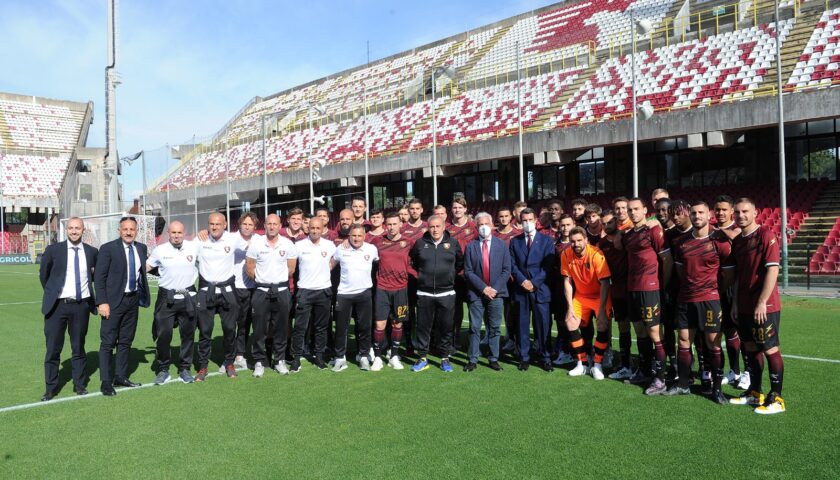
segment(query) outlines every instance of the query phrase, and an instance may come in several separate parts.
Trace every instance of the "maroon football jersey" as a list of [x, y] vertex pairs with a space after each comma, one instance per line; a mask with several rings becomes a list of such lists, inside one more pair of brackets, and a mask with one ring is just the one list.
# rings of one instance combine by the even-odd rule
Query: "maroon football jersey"
[[718, 284], [718, 276], [721, 266], [725, 264], [731, 252], [731, 243], [726, 239], [722, 239], [715, 235], [708, 235], [701, 238], [696, 238], [692, 232], [677, 237], [673, 242], [671, 248], [675, 263], [680, 266], [684, 272], [685, 280], [680, 284], [677, 298], [678, 302], [701, 302], [719, 299]]
[[369, 231], [366, 232], [365, 237], [365, 242], [369, 243], [373, 243], [373, 240], [376, 238], [381, 237], [385, 235], [385, 230], [383, 229], [382, 233], [377, 234], [373, 234]]
[[428, 229], [428, 225], [426, 221], [421, 221], [419, 226], [414, 226], [407, 222], [402, 226], [401, 233], [402, 236], [415, 242], [421, 238], [425, 233]]
[[603, 231], [596, 234], [592, 233], [588, 228], [585, 228], [585, 232], [587, 236], [588, 243], [593, 246], [597, 247], [602, 237], [602, 235]]
[[613, 240], [607, 237], [603, 237], [598, 243], [598, 247], [603, 253], [606, 259], [611, 275], [611, 296], [615, 301], [626, 298], [627, 280], [627, 257], [624, 251], [615, 247]]
[[280, 235], [290, 240], [294, 243], [303, 239], [307, 236], [305, 232], [301, 229], [296, 235], [292, 235], [288, 228], [282, 228], [280, 231]]
[[514, 227], [507, 233], [503, 233], [498, 230], [494, 230], [494, 236], [504, 241], [509, 248], [511, 239], [522, 233], [522, 230]]
[[[665, 242], [666, 248], [672, 249], [672, 256], [674, 245], [687, 235], [690, 236], [692, 229], [691, 227], [686, 230], [681, 230], [678, 226], [674, 225], [673, 226], [664, 230]], [[662, 287], [663, 291], [667, 291], [672, 294], [671, 301], [675, 300], [680, 288], [679, 280], [676, 274], [672, 274], [668, 285]]]
[[475, 223], [468, 219], [463, 225], [457, 226], [453, 224], [447, 225], [446, 229], [452, 238], [457, 240], [461, 248], [462, 252], [466, 252], [466, 246], [473, 240], [479, 237]]
[[335, 230], [327, 230], [322, 234], [322, 238], [334, 242], [338, 235]]
[[549, 237], [555, 243], [558, 239], [560, 234], [559, 229], [555, 230], [550, 226], [545, 226], [541, 227], [537, 227], [537, 231]]
[[[752, 315], [759, 299], [768, 267], [780, 265], [780, 241], [770, 229], [764, 226], [760, 226], [748, 235], [742, 233], [733, 239], [732, 252], [728, 264], [736, 266], [737, 288], [737, 304], [739, 315]], [[781, 310], [777, 283], [773, 288], [772, 292], [766, 303], [767, 313], [773, 313]]]
[[392, 241], [386, 236], [383, 235], [375, 238], [372, 244], [377, 247], [379, 254], [379, 263], [376, 275], [377, 288], [386, 291], [396, 291], [407, 288], [409, 275], [416, 276], [410, 264], [409, 253], [414, 244], [412, 240], [401, 236], [398, 240]]
[[628, 277], [627, 286], [627, 292], [658, 291], [660, 287], [658, 254], [667, 250], [665, 243], [664, 234], [660, 226], [650, 227], [645, 225], [640, 228], [632, 228], [624, 232], [622, 239], [622, 244], [627, 256]]

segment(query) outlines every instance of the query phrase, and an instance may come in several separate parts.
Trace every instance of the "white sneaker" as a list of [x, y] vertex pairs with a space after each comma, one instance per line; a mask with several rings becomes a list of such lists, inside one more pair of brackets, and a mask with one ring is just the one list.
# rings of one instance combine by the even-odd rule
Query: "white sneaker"
[[333, 372], [340, 372], [347, 369], [348, 367], [346, 359], [342, 357], [343, 358], [337, 358], [332, 369]]
[[390, 367], [396, 370], [401, 370], [405, 368], [402, 364], [398, 355], [395, 355], [390, 358], [388, 363]]
[[594, 380], [602, 380], [605, 378], [602, 369], [601, 364], [596, 363], [591, 369], [590, 372]]
[[218, 372], [221, 373], [226, 373], [226, 363], [224, 360], [223, 362], [219, 367]]
[[558, 366], [568, 364], [575, 362], [575, 358], [569, 354], [565, 352], [560, 352], [557, 358], [553, 363]]
[[383, 369], [384, 365], [382, 359], [379, 357], [375, 357], [370, 369], [372, 370], [370, 371], [380, 371]]
[[236, 368], [247, 369], [247, 363], [246, 359], [242, 356], [236, 356], [234, 361], [234, 365]]
[[733, 370], [729, 370], [727, 374], [722, 378], [721, 383], [724, 385], [730, 385], [730, 384], [734, 385], [738, 382], [740, 378], [740, 374], [736, 374]]
[[[334, 366], [336, 362], [336, 358], [332, 358], [328, 363], [329, 366], [332, 367]], [[357, 362], [358, 360], [358, 354], [357, 356]]]
[[253, 373], [253, 377], [259, 378], [263, 377], [264, 373], [264, 368], [261, 362], [257, 362], [255, 365]]
[[276, 364], [274, 368], [277, 373], [283, 375], [288, 375], [289, 371], [286, 362], [281, 360]]
[[362, 357], [359, 363], [359, 366], [361, 370], [365, 371], [369, 371], [371, 368], [371, 364], [369, 359], [367, 356], [363, 357]]
[[582, 376], [587, 374], [589, 369], [582, 362], [578, 361], [576, 367], [571, 370], [568, 372], [569, 376]]
[[634, 375], [631, 369], [627, 367], [624, 367], [619, 370], [609, 375], [609, 378], [615, 380], [623, 380], [631, 378]]
[[738, 383], [737, 388], [741, 390], [747, 390], [749, 389], [751, 385], [751, 381], [750, 376], [748, 372], [742, 372]]

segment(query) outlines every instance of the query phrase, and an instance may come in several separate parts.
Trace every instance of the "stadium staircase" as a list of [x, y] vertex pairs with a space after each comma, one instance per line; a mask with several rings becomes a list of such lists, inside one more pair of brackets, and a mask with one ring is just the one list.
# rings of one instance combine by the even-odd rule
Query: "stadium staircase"
[[[790, 77], [824, 10], [823, 2], [812, 2], [803, 4], [792, 29], [784, 40], [781, 49], [783, 86]], [[763, 82], [766, 85], [777, 85], [777, 68], [771, 68]], [[758, 3], [760, 11], [773, 12], [773, 1], [765, 1]], [[791, 9], [786, 12], [780, 12], [780, 17], [784, 18], [794, 13]], [[763, 20], [771, 23], [774, 19], [770, 16]], [[794, 87], [792, 86], [783, 87], [785, 91]]]
[[475, 66], [508, 32], [513, 26], [513, 24], [500, 27], [493, 35], [460, 69], [462, 73], [461, 78], [467, 78], [469, 74]]
[[541, 114], [534, 122], [535, 123], [528, 130], [538, 130], [542, 128], [546, 122], [554, 116], [568, 101], [571, 97], [577, 93], [583, 86], [595, 73], [601, 65], [601, 61], [597, 58], [578, 74], [578, 76], [572, 84], [564, 88], [564, 92], [547, 108]]
[[[789, 282], [800, 284], [806, 284], [806, 271], [810, 269], [812, 284], [830, 286], [840, 286], [840, 274], [836, 274], [836, 262], [832, 262], [831, 269], [827, 268], [823, 269], [823, 254], [818, 252], [819, 247], [827, 242], [829, 233], [834, 229], [840, 215], [840, 182], [831, 182], [824, 189], [810, 210], [809, 215], [800, 227], [794, 240], [789, 246]], [[829, 254], [835, 245], [823, 249]]]

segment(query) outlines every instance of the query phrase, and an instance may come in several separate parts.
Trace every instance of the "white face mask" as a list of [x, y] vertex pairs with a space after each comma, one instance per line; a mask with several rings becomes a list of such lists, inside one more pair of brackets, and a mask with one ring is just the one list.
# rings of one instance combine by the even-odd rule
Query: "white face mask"
[[484, 239], [486, 239], [490, 237], [491, 233], [491, 229], [489, 225], [480, 225], [478, 228], [479, 235]]
[[524, 231], [529, 234], [535, 231], [535, 223], [531, 221], [526, 221], [528, 222], [524, 222], [523, 227]]

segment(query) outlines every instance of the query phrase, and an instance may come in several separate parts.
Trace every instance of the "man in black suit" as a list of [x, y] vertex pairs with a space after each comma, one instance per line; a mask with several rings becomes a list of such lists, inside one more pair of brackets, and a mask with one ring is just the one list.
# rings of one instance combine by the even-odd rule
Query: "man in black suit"
[[67, 240], [48, 246], [43, 255], [40, 265], [40, 279], [44, 292], [41, 311], [45, 317], [44, 330], [46, 341], [46, 351], [44, 366], [46, 388], [41, 400], [49, 401], [57, 394], [60, 355], [65, 341], [65, 334], [69, 329], [72, 354], [72, 373], [75, 393], [82, 395], [87, 394], [85, 373], [86, 363], [85, 340], [88, 328], [90, 314], [95, 312], [93, 281], [93, 274], [98, 252], [96, 248], [81, 242], [84, 226], [82, 219], [75, 217], [68, 220], [66, 227]]
[[[131, 345], [136, 331], [138, 316], [138, 307], [148, 307], [150, 303], [150, 296], [145, 274], [146, 270], [147, 246], [135, 241], [137, 230], [137, 221], [132, 217], [122, 217], [119, 226], [120, 238], [103, 244], [98, 254], [94, 276], [97, 295], [96, 302], [101, 317], [99, 358], [100, 364], [101, 392], [108, 397], [116, 394], [113, 386], [137, 387], [141, 385], [128, 379], [128, 358]], [[110, 367], [115, 345], [116, 349], [115, 376], [111, 376]]]

